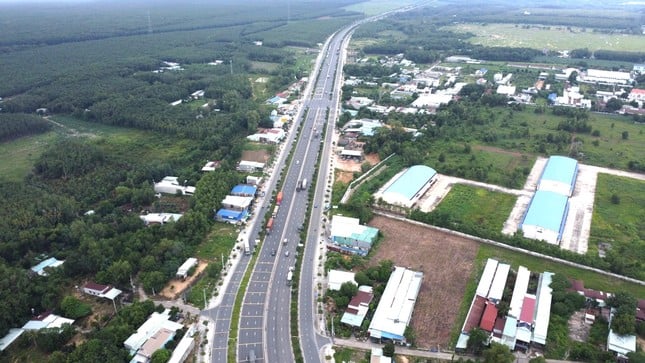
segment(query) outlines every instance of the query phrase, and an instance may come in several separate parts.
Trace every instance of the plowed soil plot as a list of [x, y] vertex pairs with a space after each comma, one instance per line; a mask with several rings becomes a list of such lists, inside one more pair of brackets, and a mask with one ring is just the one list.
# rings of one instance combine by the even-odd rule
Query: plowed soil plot
[[476, 242], [419, 226], [376, 215], [369, 224], [382, 232], [384, 237], [370, 263], [375, 265], [381, 260], [388, 259], [393, 261], [395, 265], [404, 267], [424, 273], [421, 289], [414, 309], [411, 325], [416, 335], [417, 346], [421, 348], [444, 347], [449, 343], [451, 330], [463, 298], [466, 285], [471, 275], [478, 246]]

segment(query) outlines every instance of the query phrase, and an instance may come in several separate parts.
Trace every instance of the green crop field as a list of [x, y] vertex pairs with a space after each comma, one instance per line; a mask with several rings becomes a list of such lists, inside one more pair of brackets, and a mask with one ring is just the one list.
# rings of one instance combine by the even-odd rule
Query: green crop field
[[0, 159], [0, 179], [8, 181], [20, 182], [30, 171], [36, 160], [41, 154], [48, 143], [55, 139], [55, 132], [48, 132], [50, 133], [22, 137], [16, 140], [0, 143], [0, 155], [3, 155]]
[[512, 24], [475, 24], [467, 23], [447, 27], [443, 29], [463, 33], [470, 33], [475, 36], [468, 40], [473, 43], [488, 46], [525, 47], [537, 49], [566, 50], [585, 48], [592, 50], [601, 49], [605, 50], [641, 52], [645, 48], [645, 37], [638, 35], [625, 35], [594, 33], [589, 30], [583, 31], [583, 28], [560, 26], [539, 26], [533, 25], [527, 26]]
[[454, 224], [476, 224], [490, 230], [501, 231], [504, 223], [508, 217], [514, 205], [517, 198], [513, 195], [499, 192], [495, 192], [485, 189], [468, 185], [455, 184], [450, 191], [433, 213], [444, 213], [449, 215]]

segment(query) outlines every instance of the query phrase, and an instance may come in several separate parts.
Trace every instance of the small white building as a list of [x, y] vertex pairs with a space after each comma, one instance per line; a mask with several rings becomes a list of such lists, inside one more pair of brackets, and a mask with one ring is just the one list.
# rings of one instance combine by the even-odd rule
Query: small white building
[[190, 269], [198, 265], [198, 260], [195, 258], [191, 257], [186, 260], [178, 269], [176, 275], [177, 278], [185, 279], [188, 275]]
[[253, 197], [249, 197], [237, 196], [227, 195], [221, 204], [223, 208], [231, 210], [240, 211], [248, 209], [251, 204], [253, 200]]
[[238, 164], [237, 168], [235, 168], [239, 171], [244, 172], [253, 172], [260, 171], [264, 168], [265, 164], [260, 162], [241, 160]]
[[48, 328], [48, 329], [57, 328], [61, 329], [65, 323], [70, 325], [74, 323], [74, 319], [70, 319], [66, 318], [48, 312], [40, 315], [27, 322], [22, 328], [23, 330], [28, 331], [38, 330]]
[[516, 91], [516, 86], [508, 85], [499, 85], [496, 91], [497, 94], [507, 95], [505, 96], [509, 97], [515, 95]]
[[123, 292], [118, 289], [112, 287], [108, 285], [103, 285], [92, 282], [88, 282], [82, 287], [82, 291], [87, 294], [99, 297], [108, 299], [113, 300]]
[[351, 282], [356, 285], [358, 284], [354, 281], [355, 273], [351, 272], [344, 271], [338, 270], [328, 270], [328, 289], [331, 290], [338, 291], [343, 283]]
[[154, 184], [154, 191], [157, 193], [174, 194], [189, 195], [193, 195], [196, 189], [194, 186], [190, 186], [182, 185], [178, 182], [178, 177], [172, 176], [166, 176], [159, 182]]
[[183, 325], [169, 320], [170, 318], [170, 310], [166, 309], [163, 313], [153, 312], [150, 316], [147, 321], [142, 324], [124, 343], [124, 345], [131, 355], [135, 355], [139, 350], [153, 335], [157, 334], [160, 330], [165, 329], [173, 333], [170, 338], [174, 337], [174, 332], [183, 328]]
[[143, 221], [145, 225], [151, 225], [158, 224], [162, 225], [171, 222], [175, 222], [181, 218], [184, 214], [170, 213], [149, 213], [138, 217]]
[[[612, 329], [610, 329], [607, 341], [607, 350], [616, 353], [620, 358], [625, 358], [628, 353], [636, 351], [636, 335], [619, 335], [615, 333]], [[611, 327], [611, 321], [614, 315], [615, 309], [611, 308], [609, 324]]]
[[220, 165], [220, 162], [218, 161], [209, 161], [201, 168], [201, 172], [202, 171], [208, 172], [216, 170]]

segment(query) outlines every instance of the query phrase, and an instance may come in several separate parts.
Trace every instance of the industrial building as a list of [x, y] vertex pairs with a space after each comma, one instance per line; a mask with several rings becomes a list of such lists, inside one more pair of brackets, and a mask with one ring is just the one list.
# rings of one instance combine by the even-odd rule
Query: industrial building
[[431, 186], [434, 182], [436, 171], [428, 166], [422, 165], [415, 165], [398, 174], [377, 193], [376, 198], [381, 199], [388, 204], [407, 208], [411, 208]]
[[558, 245], [561, 240], [569, 207], [568, 198], [567, 196], [555, 192], [538, 190], [534, 195], [519, 227], [523, 232], [524, 237], [539, 240], [543, 240], [548, 243]]
[[547, 272], [543, 272], [540, 277], [537, 293], [536, 308], [533, 331], [532, 335], [531, 342], [539, 344], [543, 346], [546, 344], [546, 341], [550, 318], [550, 314], [552, 295], [552, 290], [550, 286], [552, 281], [553, 273]]
[[509, 313], [508, 312], [509, 317], [519, 318], [521, 313], [525, 294], [526, 295], [530, 278], [530, 271], [526, 268], [524, 266], [520, 266], [518, 270], [510, 304]]
[[235, 224], [244, 220], [248, 217], [248, 211], [244, 210], [240, 211], [241, 210], [235, 210], [222, 208], [217, 211], [215, 216], [215, 220], [221, 222], [226, 222], [230, 223]]
[[254, 197], [256, 193], [257, 189], [257, 187], [253, 185], [243, 184], [239, 184], [232, 188], [230, 195], [234, 196], [249, 197]]
[[370, 337], [374, 340], [383, 341], [391, 341], [395, 343], [405, 343], [406, 339], [404, 335], [406, 328], [410, 321], [423, 278], [423, 273], [406, 269], [406, 268], [396, 266], [389, 279], [375, 312], [368, 330]]
[[336, 215], [332, 217], [330, 243], [328, 243], [328, 249], [345, 253], [356, 254], [363, 256], [367, 255], [372, 245], [375, 241], [379, 232], [377, 228], [361, 225], [360, 226], [359, 219]]
[[537, 190], [544, 191], [549, 191], [570, 197], [572, 195], [575, 185], [578, 172], [578, 164], [577, 160], [568, 157], [560, 156], [551, 156], [548, 160], [537, 185]]
[[165, 176], [161, 181], [154, 184], [154, 191], [157, 193], [175, 194], [186, 195], [194, 195], [196, 188], [192, 186], [181, 185], [178, 180], [178, 177], [172, 176]]

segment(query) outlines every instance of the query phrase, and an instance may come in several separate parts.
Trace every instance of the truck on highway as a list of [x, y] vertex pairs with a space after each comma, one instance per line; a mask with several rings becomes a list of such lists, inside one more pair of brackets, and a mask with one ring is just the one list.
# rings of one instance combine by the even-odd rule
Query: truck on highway
[[272, 217], [276, 217], [279, 210], [279, 206], [277, 205], [276, 205], [272, 213]]
[[293, 274], [292, 270], [291, 272], [290, 270], [287, 275], [287, 284], [290, 284], [292, 280]]
[[280, 206], [283, 198], [283, 192], [281, 191], [279, 192], [278, 193], [276, 197], [276, 205]]
[[274, 218], [270, 218], [267, 223], [266, 226], [266, 233], [269, 234], [272, 230], [274, 222]]
[[250, 250], [250, 244], [248, 238], [247, 238], [245, 239], [244, 240], [244, 254], [246, 255], [250, 255], [251, 251]]
[[297, 186], [297, 191], [304, 190], [306, 189], [307, 185], [307, 180], [306, 178], [302, 178], [304, 179], [300, 180]]

